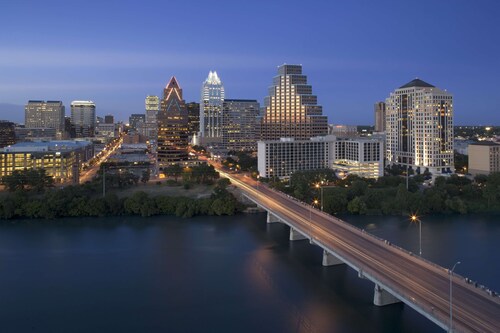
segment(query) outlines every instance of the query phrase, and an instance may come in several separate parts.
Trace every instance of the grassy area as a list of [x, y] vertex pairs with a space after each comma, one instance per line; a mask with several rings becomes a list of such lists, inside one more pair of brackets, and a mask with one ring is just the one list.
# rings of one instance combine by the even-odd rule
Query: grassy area
[[146, 192], [150, 196], [160, 195], [173, 196], [184, 196], [197, 199], [202, 198], [209, 197], [213, 191], [214, 185], [204, 185], [194, 184], [188, 189], [184, 189], [183, 185], [175, 186], [168, 186], [164, 180], [161, 185], [157, 185], [155, 181], [151, 181], [145, 184], [140, 183], [136, 186], [131, 187], [126, 189], [112, 189], [111, 191], [115, 192], [119, 197], [129, 197], [134, 193], [138, 191], [142, 191]]

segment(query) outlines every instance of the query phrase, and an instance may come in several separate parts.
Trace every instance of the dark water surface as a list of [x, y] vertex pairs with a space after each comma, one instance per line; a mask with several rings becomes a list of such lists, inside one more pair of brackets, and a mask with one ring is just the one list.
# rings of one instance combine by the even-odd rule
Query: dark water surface
[[[135, 217], [65, 220], [53, 222], [27, 221], [0, 225], [0, 332], [355, 332], [442, 332], [439, 328], [401, 303], [380, 308], [372, 305], [373, 283], [358, 278], [356, 273], [344, 265], [326, 268], [321, 266], [321, 250], [305, 241], [288, 242], [288, 228], [280, 224], [265, 225], [265, 214], [231, 217], [200, 217], [189, 219], [166, 217], [143, 218]], [[425, 218], [422, 227], [424, 256], [448, 267], [461, 259], [457, 272], [498, 290], [500, 278], [499, 250], [500, 224], [495, 217]], [[418, 253], [418, 228], [401, 218], [369, 217], [349, 217], [352, 223]]]

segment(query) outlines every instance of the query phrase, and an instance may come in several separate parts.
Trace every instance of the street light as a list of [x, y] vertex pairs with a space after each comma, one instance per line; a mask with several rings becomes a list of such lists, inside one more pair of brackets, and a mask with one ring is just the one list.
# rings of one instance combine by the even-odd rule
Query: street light
[[450, 271], [450, 281], [449, 279], [450, 285], [450, 298], [449, 302], [450, 308], [450, 319], [449, 330], [448, 330], [450, 333], [453, 332], [453, 326], [452, 328], [453, 318], [453, 314], [452, 295], [452, 280], [453, 272], [456, 266], [462, 263], [459, 261], [457, 262], [456, 262]]
[[421, 220], [417, 218], [419, 217], [415, 215], [412, 215], [410, 219], [411, 219], [412, 222], [418, 222], [419, 226], [419, 255], [422, 256], [422, 250], [421, 233]]

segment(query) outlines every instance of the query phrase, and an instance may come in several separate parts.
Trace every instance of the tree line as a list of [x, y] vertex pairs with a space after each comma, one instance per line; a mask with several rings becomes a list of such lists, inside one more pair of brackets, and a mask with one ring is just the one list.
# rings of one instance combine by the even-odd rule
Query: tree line
[[232, 215], [240, 211], [244, 208], [227, 189], [227, 180], [220, 179], [214, 188], [213, 194], [207, 198], [195, 199], [182, 196], [169, 196], [161, 195], [151, 196], [142, 191], [135, 192], [131, 197], [119, 198], [116, 193], [110, 192], [103, 197], [97, 182], [68, 186], [62, 189], [48, 189], [43, 193], [21, 190], [16, 191], [0, 200], [0, 219], [29, 218], [44, 218], [48, 219], [66, 217], [94, 217], [132, 215], [150, 216], [157, 215], [173, 215], [181, 217], [191, 217], [197, 215]]
[[386, 176], [376, 179], [367, 179], [352, 175], [342, 179], [337, 178], [333, 172], [326, 170], [308, 172], [299, 172], [293, 175], [289, 182], [271, 181], [271, 186], [308, 203], [314, 203], [316, 199], [321, 206], [321, 187], [323, 187], [323, 211], [333, 214], [341, 213], [379, 215], [404, 215], [412, 213], [427, 214], [460, 213], [459, 214], [490, 212], [496, 213], [500, 212], [500, 173], [493, 173], [488, 176], [478, 175], [473, 180], [455, 175], [448, 177], [437, 177], [431, 187], [422, 185], [425, 175], [417, 175], [408, 179], [408, 189], [406, 177], [396, 176]]

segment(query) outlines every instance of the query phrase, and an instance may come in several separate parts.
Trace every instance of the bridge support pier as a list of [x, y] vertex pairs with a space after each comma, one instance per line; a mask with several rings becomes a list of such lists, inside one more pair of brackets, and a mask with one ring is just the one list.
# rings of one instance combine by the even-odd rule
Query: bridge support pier
[[385, 290], [380, 287], [379, 285], [375, 284], [374, 293], [374, 305], [379, 306], [383, 306], [387, 305], [401, 302], [400, 300]]
[[322, 265], [325, 266], [331, 266], [345, 264], [340, 259], [331, 254], [325, 250], [323, 252], [323, 256]]
[[266, 221], [268, 224], [271, 223], [281, 222], [281, 220], [275, 215], [268, 211], [267, 214], [267, 219]]
[[290, 241], [303, 240], [308, 238], [295, 229], [291, 227], [290, 228]]

